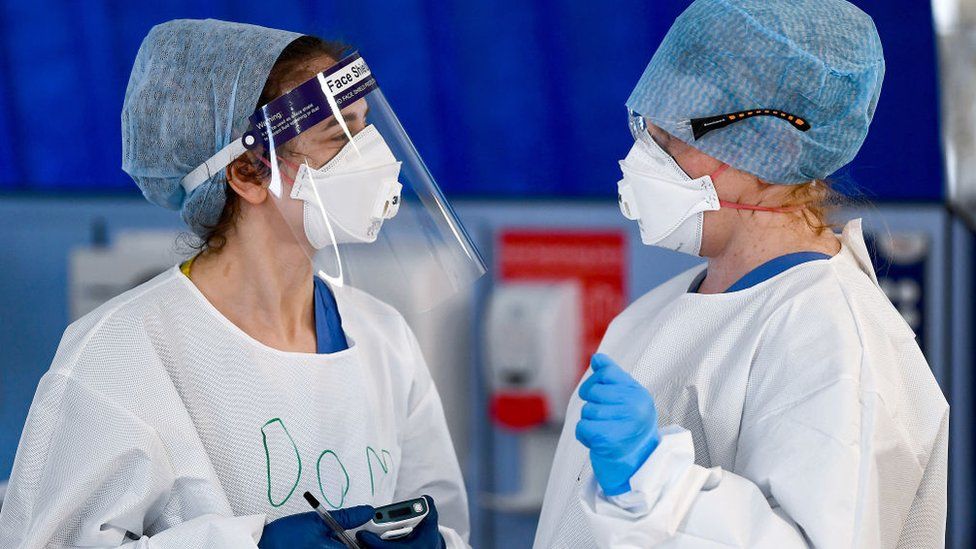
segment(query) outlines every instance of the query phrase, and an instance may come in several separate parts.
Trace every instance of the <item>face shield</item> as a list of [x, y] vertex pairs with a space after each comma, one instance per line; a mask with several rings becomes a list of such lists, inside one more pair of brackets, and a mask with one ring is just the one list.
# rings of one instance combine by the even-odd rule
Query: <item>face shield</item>
[[251, 127], [226, 155], [229, 160], [250, 149], [268, 170], [268, 192], [295, 244], [305, 251], [314, 273], [335, 288], [350, 287], [364, 291], [404, 312], [424, 312], [466, 287], [486, 272], [482, 259], [381, 92], [366, 62], [356, 52], [260, 108], [250, 117]]

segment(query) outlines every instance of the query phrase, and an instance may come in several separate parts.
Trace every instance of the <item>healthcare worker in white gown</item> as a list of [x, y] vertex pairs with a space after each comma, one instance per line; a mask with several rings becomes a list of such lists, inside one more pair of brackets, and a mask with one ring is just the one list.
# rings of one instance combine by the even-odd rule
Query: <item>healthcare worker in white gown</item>
[[[397, 309], [348, 279], [356, 266], [345, 261], [349, 248], [388, 254], [390, 247], [372, 247], [427, 211], [414, 198], [430, 191], [436, 210], [449, 211], [382, 96], [364, 60], [341, 45], [288, 32], [219, 21], [176, 20], [152, 28], [136, 59], [122, 111], [124, 167], [150, 201], [179, 211], [204, 248], [195, 258], [112, 300], [67, 328], [49, 372], [42, 377], [26, 423], [0, 517], [0, 547], [263, 548], [343, 548], [302, 496], [309, 492], [348, 529], [372, 519], [373, 507], [427, 495], [431, 510], [409, 535], [391, 541], [360, 531], [362, 547], [467, 547], [468, 523], [466, 494], [439, 397], [413, 333]], [[424, 219], [426, 245], [433, 246], [441, 234], [463, 234], [444, 217]], [[342, 274], [319, 262], [319, 251], [340, 262]], [[409, 295], [410, 280], [388, 271], [393, 280]], [[450, 259], [447, 239], [436, 257]], [[337, 81], [351, 86], [333, 95]]]
[[837, 235], [825, 222], [824, 204], [832, 194], [823, 179], [852, 160], [866, 136], [879, 97], [885, 67], [880, 40], [870, 17], [844, 0], [697, 0], [677, 19], [628, 100], [635, 145], [621, 165], [620, 200], [623, 214], [639, 222], [643, 243], [703, 256], [708, 264], [685, 272], [640, 298], [612, 322], [568, 410], [534, 544], [538, 548], [635, 547], [943, 547], [945, 530], [948, 407], [912, 332], [878, 286], [859, 220], [849, 221]]

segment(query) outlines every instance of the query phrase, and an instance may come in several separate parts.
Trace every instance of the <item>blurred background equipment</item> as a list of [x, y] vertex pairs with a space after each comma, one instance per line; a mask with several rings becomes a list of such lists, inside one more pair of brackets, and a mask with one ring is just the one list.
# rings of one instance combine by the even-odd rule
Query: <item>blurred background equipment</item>
[[[487, 480], [498, 492], [486, 494], [483, 500], [488, 509], [505, 512], [536, 514], [540, 511], [551, 465], [571, 395], [609, 323], [624, 308], [626, 277], [626, 235], [622, 231], [538, 230], [503, 229], [495, 234], [494, 250], [496, 277], [487, 308], [481, 353], [485, 357], [490, 393], [490, 415], [498, 436], [519, 447], [516, 468], [494, 469]], [[496, 451], [491, 453], [494, 462], [502, 462], [506, 459]], [[490, 426], [482, 424], [476, 430], [489, 430]]]
[[[50, 363], [66, 324], [115, 294], [176, 263], [186, 248], [173, 236], [183, 229], [178, 214], [147, 204], [121, 169], [119, 118], [127, 78], [139, 43], [153, 25], [176, 17], [229, 19], [342, 39], [356, 45], [382, 79], [381, 86], [432, 172], [495, 272], [476, 288], [427, 313], [408, 315], [438, 386], [471, 496], [472, 544], [477, 547], [529, 547], [533, 538], [540, 494], [564, 404], [606, 324], [620, 308], [697, 261], [692, 258], [641, 245], [637, 227], [621, 217], [616, 204], [617, 163], [632, 145], [624, 102], [660, 40], [686, 2], [623, 0], [595, 15], [591, 1], [514, 2], [502, 9], [490, 0], [339, 3], [280, 0], [270, 13], [256, 0], [210, 3], [164, 0], [152, 3], [13, 0], [0, 4], [0, 235], [0, 301], [6, 321], [0, 333], [0, 481], [7, 478], [36, 383]], [[976, 546], [973, 474], [973, 370], [976, 191], [976, 0], [851, 0], [874, 17], [885, 46], [888, 72], [872, 131], [856, 162], [836, 175], [836, 183], [856, 199], [839, 217], [862, 216], [873, 238], [876, 264], [887, 294], [911, 324], [952, 406], [948, 547]], [[513, 304], [525, 300], [538, 304], [520, 313]], [[617, 250], [593, 259], [593, 248]]]
[[565, 409], [576, 381], [576, 367], [581, 361], [581, 303], [579, 286], [571, 282], [553, 283], [508, 283], [495, 288], [488, 309], [484, 350], [487, 360], [492, 393], [491, 414], [497, 425], [517, 431], [549, 425], [562, 425]]
[[518, 479], [518, 490], [508, 494], [485, 494], [484, 499], [489, 508], [504, 511], [540, 512], [542, 506], [550, 464], [553, 459], [567, 405], [576, 380], [575, 365], [580, 363], [580, 314], [582, 309], [579, 285], [570, 282], [548, 283], [506, 283], [494, 289], [488, 309], [483, 352], [486, 356], [492, 394], [490, 407], [492, 419], [497, 427], [511, 432], [518, 438], [520, 468], [516, 471], [495, 472]]
[[179, 233], [172, 231], [121, 231], [110, 248], [100, 241], [91, 246], [73, 249], [69, 258], [69, 280], [70, 320], [75, 320], [92, 311], [108, 300], [147, 281], [191, 256], [190, 249], [179, 254], [175, 245]]
[[976, 134], [976, 2], [969, 0], [934, 0], [933, 4], [937, 33], [939, 61], [941, 68], [941, 88], [943, 136], [946, 172], [945, 182], [950, 206], [971, 226], [976, 225]]

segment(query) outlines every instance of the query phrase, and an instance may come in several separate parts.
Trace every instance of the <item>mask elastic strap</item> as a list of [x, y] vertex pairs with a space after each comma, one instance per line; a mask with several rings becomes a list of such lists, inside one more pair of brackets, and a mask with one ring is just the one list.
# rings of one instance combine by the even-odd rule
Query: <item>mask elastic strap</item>
[[[273, 169], [271, 163], [266, 159], [262, 156], [258, 155], [259, 160], [267, 167], [270, 169]], [[298, 169], [297, 165], [283, 158], [279, 157], [282, 161], [284, 163], [288, 165], [297, 171]], [[287, 180], [290, 185], [294, 185], [294, 179], [289, 176], [283, 172], [278, 172]]]
[[720, 200], [720, 207], [725, 208], [739, 210], [744, 210], [760, 212], [775, 213], [791, 213], [805, 209], [805, 206], [783, 207], [768, 207], [753, 205], [741, 204], [739, 203]]
[[[735, 202], [720, 200], [720, 206], [723, 208], [771, 213], [791, 213], [805, 209], [805, 206], [781, 207], [769, 207], [754, 205], [743, 204]], [[715, 170], [710, 176], [713, 182], [730, 167], [728, 164], [723, 163], [720, 167]]]
[[720, 167], [715, 170], [710, 176], [713, 182], [727, 170], [730, 166], [727, 164], [723, 163]]

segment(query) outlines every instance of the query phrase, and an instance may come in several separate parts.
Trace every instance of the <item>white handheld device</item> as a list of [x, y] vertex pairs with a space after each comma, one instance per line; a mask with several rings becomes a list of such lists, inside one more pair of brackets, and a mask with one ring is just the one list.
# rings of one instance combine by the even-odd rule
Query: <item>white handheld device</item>
[[390, 540], [399, 538], [409, 535], [413, 530], [429, 513], [429, 505], [426, 497], [421, 497], [391, 504], [376, 508], [372, 519], [363, 525], [347, 532], [354, 534], [362, 529], [374, 533], [384, 540]]

